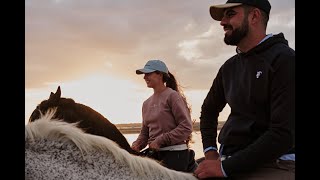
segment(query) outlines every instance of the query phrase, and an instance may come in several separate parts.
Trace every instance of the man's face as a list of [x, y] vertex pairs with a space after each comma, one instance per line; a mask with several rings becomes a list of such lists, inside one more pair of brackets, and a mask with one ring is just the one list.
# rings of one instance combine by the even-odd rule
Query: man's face
[[248, 16], [244, 14], [244, 10], [239, 5], [239, 7], [227, 9], [224, 13], [224, 17], [221, 23], [225, 31], [225, 35], [224, 42], [228, 45], [237, 45], [248, 33], [249, 29]]

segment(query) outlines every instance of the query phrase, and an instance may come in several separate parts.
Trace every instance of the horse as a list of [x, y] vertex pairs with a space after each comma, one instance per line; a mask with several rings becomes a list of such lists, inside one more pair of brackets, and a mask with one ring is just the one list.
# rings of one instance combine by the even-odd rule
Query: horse
[[[146, 156], [154, 159], [154, 151], [147, 148], [139, 152], [134, 151], [131, 147], [127, 140], [115, 125], [102, 115], [90, 107], [80, 103], [75, 102], [72, 98], [61, 97], [61, 89], [59, 85], [55, 93], [51, 92], [48, 99], [42, 101], [38, 104], [36, 108], [31, 114], [29, 119], [29, 123], [36, 121], [41, 118], [45, 114], [50, 111], [54, 111], [53, 118], [51, 119], [59, 119], [66, 122], [71, 123], [76, 123], [76, 125], [86, 133], [105, 137], [115, 142], [122, 148], [129, 152], [131, 154], [141, 156]], [[195, 167], [191, 164], [188, 171], [193, 171]], [[199, 160], [195, 160], [198, 165], [201, 159]]]
[[36, 109], [32, 112], [28, 122], [33, 122], [41, 118], [44, 114], [50, 110], [56, 109], [52, 119], [61, 119], [66, 122], [71, 123], [77, 123], [78, 127], [87, 133], [91, 134], [105, 137], [116, 142], [119, 146], [127, 151], [132, 154], [139, 154], [139, 152], [132, 150], [130, 145], [127, 140], [115, 125], [102, 115], [98, 112], [88, 106], [80, 103], [76, 103], [72, 98], [61, 97], [61, 89], [59, 85], [55, 93], [51, 92], [49, 97], [47, 100], [43, 100], [40, 104], [37, 105]]
[[81, 129], [77, 127], [76, 123], [70, 123], [66, 122], [62, 119], [57, 118], [55, 114], [56, 109], [50, 109], [38, 119], [25, 125], [25, 179], [61, 179], [82, 180], [86, 179], [105, 180], [123, 180], [127, 179], [134, 180], [156, 180], [160, 179], [185, 180], [196, 180], [197, 178], [191, 173], [182, 172], [169, 169], [159, 164], [157, 161], [147, 157], [143, 157], [131, 154], [120, 146], [116, 142], [102, 136], [86, 133]]

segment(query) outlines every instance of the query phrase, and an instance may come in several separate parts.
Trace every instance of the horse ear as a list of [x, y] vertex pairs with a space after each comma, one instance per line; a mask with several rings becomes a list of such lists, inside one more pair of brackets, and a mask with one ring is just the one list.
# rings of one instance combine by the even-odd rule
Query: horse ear
[[61, 90], [59, 85], [58, 87], [56, 93], [51, 92], [49, 98], [49, 100], [53, 101], [58, 102], [61, 96]]
[[61, 89], [59, 85], [55, 94], [57, 96], [60, 98], [61, 96]]

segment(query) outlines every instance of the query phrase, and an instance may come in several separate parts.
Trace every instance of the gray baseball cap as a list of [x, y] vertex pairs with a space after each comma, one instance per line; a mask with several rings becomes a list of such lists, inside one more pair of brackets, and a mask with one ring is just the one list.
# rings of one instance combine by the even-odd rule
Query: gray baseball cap
[[158, 71], [163, 72], [168, 74], [168, 69], [165, 63], [160, 60], [149, 60], [146, 64], [143, 69], [140, 69], [136, 70], [136, 74], [141, 74], [150, 73], [156, 71]]

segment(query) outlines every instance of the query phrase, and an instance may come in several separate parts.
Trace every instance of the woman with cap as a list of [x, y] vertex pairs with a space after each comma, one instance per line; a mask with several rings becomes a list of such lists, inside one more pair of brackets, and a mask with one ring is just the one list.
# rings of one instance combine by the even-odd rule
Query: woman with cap
[[161, 162], [161, 164], [168, 168], [179, 171], [192, 172], [196, 169], [197, 165], [194, 159], [195, 154], [193, 150], [189, 149], [188, 143], [191, 138], [192, 128], [192, 122], [190, 112], [191, 111], [185, 97], [181, 91], [174, 76], [169, 72], [165, 62], [158, 60], [149, 60], [146, 64], [143, 69], [136, 70], [136, 74], [144, 74], [144, 78], [148, 88], [153, 88], [154, 93], [149, 98], [143, 102], [142, 111], [142, 127], [137, 139], [132, 144], [132, 149], [138, 152], [143, 149], [148, 145], [149, 147], [156, 155], [155, 159]]

